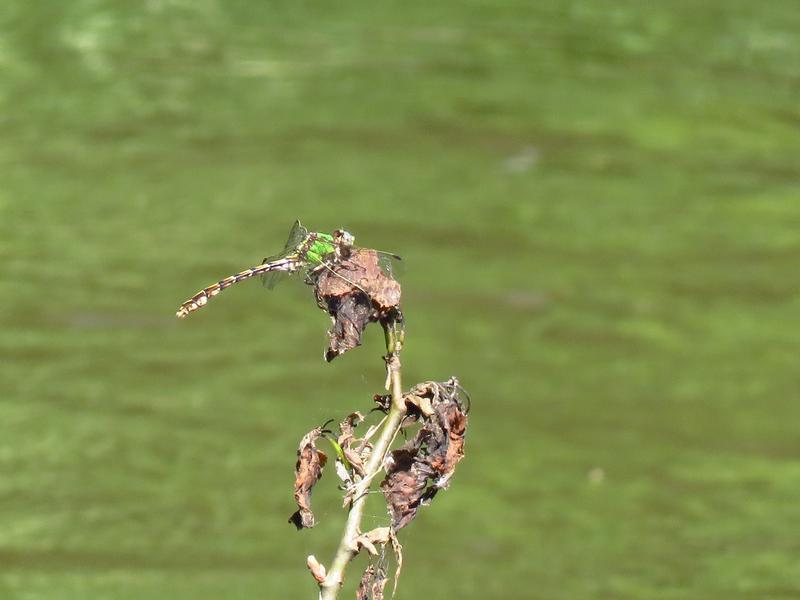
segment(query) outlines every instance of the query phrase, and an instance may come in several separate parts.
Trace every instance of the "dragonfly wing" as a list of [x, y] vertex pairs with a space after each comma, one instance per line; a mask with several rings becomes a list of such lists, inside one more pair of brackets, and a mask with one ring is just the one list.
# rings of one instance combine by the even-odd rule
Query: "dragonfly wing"
[[378, 255], [378, 261], [382, 271], [388, 276], [393, 278], [402, 275], [405, 271], [405, 265], [403, 262], [401, 257], [392, 253], [381, 251], [376, 251]]
[[281, 253], [279, 254], [283, 255], [296, 248], [308, 235], [308, 230], [301, 224], [299, 220], [296, 220], [290, 230], [287, 241]]
[[262, 284], [265, 288], [269, 290], [273, 290], [278, 284], [290, 276], [286, 272], [274, 271], [265, 274], [261, 276]]
[[[294, 251], [294, 250], [308, 235], [308, 230], [301, 224], [299, 220], [296, 220], [291, 228], [286, 242], [282, 251], [276, 255], [265, 257], [261, 263], [264, 264], [281, 260]], [[261, 278], [263, 286], [270, 290], [274, 289], [276, 285], [286, 278], [286, 273], [278, 271], [274, 271], [264, 274]]]

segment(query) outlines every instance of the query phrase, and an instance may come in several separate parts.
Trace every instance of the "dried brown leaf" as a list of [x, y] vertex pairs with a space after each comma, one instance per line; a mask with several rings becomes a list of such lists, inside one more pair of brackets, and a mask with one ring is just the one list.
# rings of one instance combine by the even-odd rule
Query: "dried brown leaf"
[[294, 498], [299, 509], [288, 519], [299, 529], [310, 528], [315, 525], [315, 518], [311, 508], [311, 495], [313, 487], [321, 477], [323, 468], [327, 461], [327, 456], [317, 448], [315, 442], [322, 434], [322, 428], [315, 428], [303, 437], [297, 451], [297, 460], [295, 468], [295, 485]]
[[329, 334], [329, 345], [325, 357], [329, 361], [349, 350], [360, 345], [363, 332], [368, 323], [380, 321], [385, 322], [400, 320], [400, 309], [401, 287], [397, 281], [382, 271], [377, 251], [366, 249], [354, 249], [330, 268], [321, 270], [314, 280], [315, 294], [319, 306], [332, 317], [333, 324]]
[[386, 573], [383, 567], [376, 568], [375, 565], [369, 564], [365, 570], [356, 593], [356, 600], [384, 600], [384, 591], [387, 581]]
[[[357, 474], [363, 476], [365, 473], [363, 465], [366, 459], [364, 451], [364, 445], [362, 444], [355, 448], [353, 447], [355, 442], [358, 441], [355, 437], [355, 429], [360, 422], [364, 420], [363, 415], [359, 412], [353, 412], [339, 424], [340, 434], [337, 439], [337, 442], [342, 449], [345, 457]], [[367, 457], [369, 452], [366, 452]]]
[[455, 378], [443, 383], [428, 382], [417, 386], [406, 396], [408, 406], [418, 407], [422, 426], [414, 437], [402, 447], [390, 453], [385, 478], [381, 484], [381, 488], [387, 500], [393, 528], [397, 531], [413, 520], [420, 506], [431, 500], [439, 490], [447, 487], [457, 464], [464, 457], [464, 440], [468, 423], [467, 412], [461, 397], [463, 391]]
[[387, 501], [392, 519], [392, 526], [397, 530], [405, 526], [415, 517], [425, 490], [428, 477], [427, 473], [421, 471], [423, 463], [417, 460], [418, 449], [410, 449], [402, 448], [392, 452], [388, 463], [386, 476], [381, 485], [381, 489]]
[[[457, 464], [464, 456], [464, 438], [466, 430], [468, 417], [453, 403], [442, 403], [436, 406], [436, 413], [439, 420], [440, 431], [447, 436], [447, 444], [439, 444], [431, 456], [430, 464], [440, 477], [449, 479]], [[437, 443], [443, 440], [443, 436], [436, 439]]]
[[376, 528], [359, 536], [356, 540], [356, 544], [359, 549], [363, 547], [373, 556], [377, 556], [378, 552], [375, 546], [378, 545], [383, 545], [389, 542], [391, 538], [391, 531], [389, 527], [382, 527], [380, 528]]
[[385, 413], [388, 413], [390, 409], [392, 401], [392, 397], [391, 394], [376, 394], [372, 397], [374, 401], [380, 410]]
[[354, 438], [354, 431], [358, 424], [359, 423], [364, 420], [364, 416], [359, 412], [357, 411], [347, 416], [339, 425], [340, 434], [338, 438], [339, 445], [343, 446]]
[[379, 566], [373, 578], [371, 590], [372, 595], [371, 600], [384, 600], [384, 589], [387, 582], [386, 570]]
[[356, 600], [371, 600], [371, 589], [372, 583], [375, 573], [375, 566], [371, 564], [366, 567], [366, 568], [363, 574], [356, 592]]
[[420, 396], [413, 393], [410, 393], [404, 396], [407, 413], [416, 417], [422, 416], [429, 417], [434, 413], [431, 402], [431, 398], [427, 396]]

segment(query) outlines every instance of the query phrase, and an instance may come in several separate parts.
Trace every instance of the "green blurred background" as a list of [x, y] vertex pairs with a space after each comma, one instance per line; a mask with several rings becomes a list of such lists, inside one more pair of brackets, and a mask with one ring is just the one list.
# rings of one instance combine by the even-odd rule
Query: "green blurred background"
[[[295, 445], [305, 430], [361, 406], [383, 387], [382, 336], [370, 329], [365, 346], [327, 365], [321, 360], [328, 320], [299, 283], [266, 295], [257, 283], [239, 285], [184, 322], [174, 319], [176, 306], [198, 288], [279, 250], [295, 217], [319, 231], [347, 227], [364, 244], [404, 255], [404, 304], [408, 320], [405, 383], [459, 376], [474, 398], [466, 456], [451, 486], [402, 533], [406, 560], [397, 598], [678, 599], [800, 598], [800, 456], [798, 390], [800, 222], [800, 8], [795, 1], [619, 2], [258, 2], [254, 0], [46, 1], [4, 0], [0, 13], [0, 599], [314, 598], [316, 589], [304, 566], [307, 553], [329, 562], [343, 521], [330, 472], [315, 497], [320, 525], [299, 534], [289, 524]], [[365, 525], [384, 522], [378, 502]]]

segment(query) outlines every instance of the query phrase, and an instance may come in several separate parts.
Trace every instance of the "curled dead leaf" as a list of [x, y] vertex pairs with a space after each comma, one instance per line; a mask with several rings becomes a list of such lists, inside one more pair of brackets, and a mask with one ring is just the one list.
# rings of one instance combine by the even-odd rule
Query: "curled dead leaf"
[[359, 536], [356, 540], [357, 549], [365, 548], [369, 554], [377, 557], [378, 553], [376, 545], [384, 545], [391, 541], [391, 531], [389, 527], [382, 527], [374, 529]]
[[392, 398], [391, 394], [374, 394], [373, 399], [379, 410], [387, 414], [391, 408]]
[[356, 600], [384, 600], [384, 591], [387, 581], [386, 571], [383, 567], [376, 567], [372, 564], [368, 565], [363, 574], [356, 593]]
[[371, 596], [371, 586], [375, 573], [375, 566], [371, 564], [366, 567], [366, 568], [363, 574], [356, 592], [356, 600], [370, 600]]
[[340, 434], [338, 440], [340, 445], [344, 446], [346, 441], [351, 440], [354, 436], [354, 430], [360, 422], [364, 420], [364, 416], [358, 411], [357, 411], [347, 416], [339, 425]]
[[330, 268], [321, 270], [312, 281], [318, 305], [331, 316], [333, 324], [329, 332], [329, 346], [324, 357], [328, 362], [347, 351], [360, 345], [363, 332], [368, 323], [380, 321], [385, 327], [403, 322], [400, 308], [401, 286], [396, 280], [381, 269], [378, 252], [368, 249], [354, 249]]
[[397, 530], [405, 526], [415, 517], [427, 484], [428, 475], [424, 470], [424, 465], [417, 461], [417, 450], [402, 448], [392, 452], [387, 463], [386, 476], [381, 485], [381, 489], [387, 501], [392, 521], [392, 526]]
[[316, 441], [322, 434], [322, 428], [315, 428], [302, 438], [297, 451], [297, 460], [295, 468], [295, 475], [294, 498], [299, 509], [288, 518], [298, 529], [309, 528], [315, 526], [315, 518], [311, 508], [311, 495], [313, 487], [321, 477], [323, 468], [327, 461], [327, 456], [316, 447]]
[[364, 463], [369, 454], [367, 445], [365, 440], [358, 440], [355, 436], [355, 429], [360, 422], [364, 420], [364, 416], [359, 412], [354, 412], [341, 422], [339, 426], [340, 434], [337, 439], [337, 442], [342, 449], [343, 454], [349, 465], [360, 477], [365, 474], [364, 467]]
[[411, 404], [419, 408], [419, 418], [422, 424], [417, 434], [402, 447], [390, 453], [387, 461], [386, 476], [380, 487], [387, 501], [394, 530], [398, 530], [413, 520], [420, 506], [431, 500], [439, 490], [447, 487], [457, 464], [464, 457], [464, 442], [468, 421], [468, 398], [456, 379], [452, 378], [445, 383], [427, 382], [417, 386], [406, 396], [416, 398]]

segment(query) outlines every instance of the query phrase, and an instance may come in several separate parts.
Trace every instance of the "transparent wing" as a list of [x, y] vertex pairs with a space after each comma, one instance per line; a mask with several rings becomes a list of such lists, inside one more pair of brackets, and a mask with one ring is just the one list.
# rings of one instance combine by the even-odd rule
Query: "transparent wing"
[[[276, 255], [265, 257], [262, 262], [263, 264], [283, 258], [292, 252], [308, 235], [308, 230], [301, 224], [299, 220], [296, 220], [291, 228], [286, 242], [282, 251]], [[261, 276], [262, 283], [266, 289], [272, 290], [281, 281], [290, 275], [279, 271], [274, 271]]]
[[273, 271], [261, 276], [262, 285], [268, 290], [272, 290], [282, 281], [291, 276], [285, 272]]
[[378, 262], [383, 272], [388, 276], [393, 278], [402, 275], [405, 271], [405, 264], [400, 256], [392, 253], [381, 251], [376, 251], [378, 255]]
[[[290, 230], [288, 237], [283, 249], [279, 255], [280, 256], [285, 255], [298, 246], [308, 235], [308, 230], [301, 224], [299, 220], [295, 220], [294, 224]], [[264, 262], [270, 261], [270, 258], [265, 258]]]

